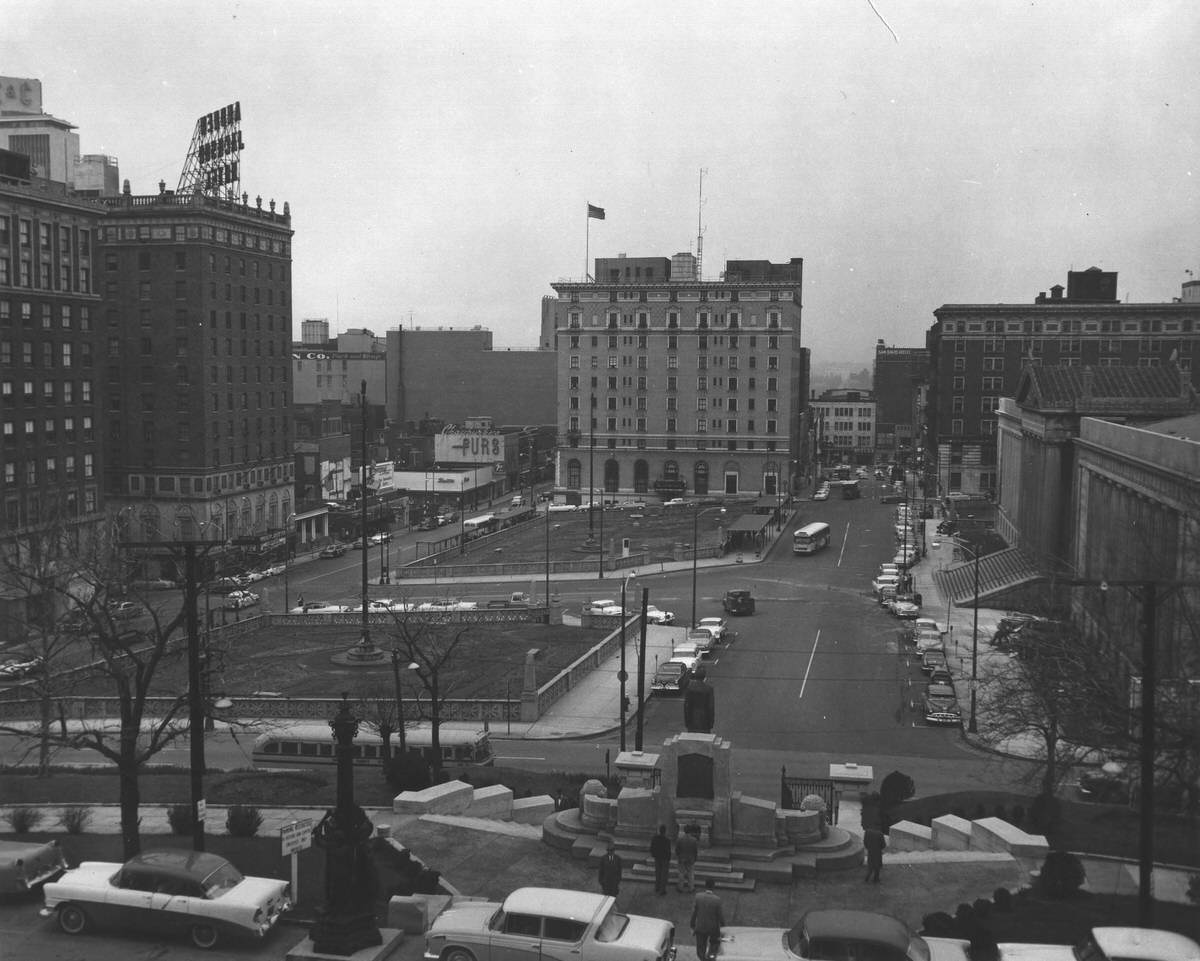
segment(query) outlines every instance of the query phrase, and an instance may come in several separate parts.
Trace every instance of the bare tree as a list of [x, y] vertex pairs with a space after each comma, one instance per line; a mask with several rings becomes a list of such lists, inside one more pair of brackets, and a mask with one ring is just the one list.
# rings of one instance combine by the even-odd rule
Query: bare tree
[[369, 678], [360, 683], [356, 692], [360, 709], [358, 713], [366, 727], [380, 736], [383, 761], [383, 769], [386, 774], [392, 756], [391, 735], [397, 731], [397, 706], [393, 691], [386, 682], [378, 678]]
[[[5, 541], [0, 576], [6, 588], [27, 598], [29, 637], [45, 658], [43, 678], [38, 682], [40, 755], [47, 765], [50, 751], [56, 746], [91, 750], [115, 764], [118, 773], [123, 847], [127, 859], [140, 851], [139, 817], [140, 793], [138, 777], [141, 767], [186, 730], [187, 693], [176, 693], [165, 709], [148, 715], [148, 703], [158, 670], [185, 657], [186, 645], [176, 643], [186, 611], [163, 602], [151, 603], [131, 587], [132, 567], [120, 544], [120, 528], [113, 519], [86, 527], [56, 520]], [[116, 696], [118, 716], [115, 723], [85, 715], [80, 701], [69, 711], [62, 707], [55, 718], [53, 708], [66, 693], [94, 692], [97, 688]], [[136, 603], [145, 610], [132, 631], [117, 603]], [[4, 732], [29, 736], [28, 726], [10, 723], [0, 727]]]
[[457, 662], [470, 637], [470, 625], [452, 620], [449, 614], [423, 613], [395, 613], [393, 637], [402, 658], [417, 666], [412, 669], [428, 699], [424, 703], [418, 702], [422, 718], [427, 716], [431, 723], [431, 768], [435, 776], [441, 772], [440, 726], [443, 705], [461, 685], [466, 675], [465, 667]]

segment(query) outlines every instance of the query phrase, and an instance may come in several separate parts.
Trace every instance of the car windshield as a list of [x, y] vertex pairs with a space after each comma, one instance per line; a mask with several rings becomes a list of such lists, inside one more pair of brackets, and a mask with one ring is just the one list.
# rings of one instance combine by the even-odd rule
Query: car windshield
[[243, 874], [229, 862], [225, 862], [204, 879], [203, 886], [206, 898], [211, 899], [219, 897], [227, 891], [233, 888], [243, 880]]
[[601, 922], [596, 929], [595, 940], [599, 942], [611, 942], [619, 940], [628, 925], [629, 919], [627, 915], [612, 911]]

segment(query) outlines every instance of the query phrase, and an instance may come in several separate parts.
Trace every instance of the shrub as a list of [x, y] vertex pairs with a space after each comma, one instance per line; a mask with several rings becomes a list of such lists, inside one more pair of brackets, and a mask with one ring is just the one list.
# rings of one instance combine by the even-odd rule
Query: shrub
[[1045, 897], [1055, 899], [1063, 899], [1075, 896], [1086, 879], [1084, 868], [1079, 858], [1070, 852], [1062, 850], [1052, 850], [1047, 855], [1037, 880], [1037, 893]]
[[1030, 807], [1029, 816], [1034, 833], [1045, 834], [1051, 833], [1058, 828], [1061, 818], [1061, 802], [1054, 795], [1041, 794], [1034, 799]]
[[911, 777], [899, 771], [893, 771], [882, 780], [880, 791], [880, 800], [885, 808], [889, 808], [903, 801], [913, 797], [915, 793], [915, 783]]
[[70, 834], [75, 835], [82, 834], [88, 827], [94, 814], [90, 807], [77, 805], [64, 808], [59, 817], [59, 824]]
[[226, 828], [229, 836], [246, 838], [255, 836], [262, 824], [263, 818], [258, 808], [250, 805], [235, 804], [228, 807], [226, 819]]
[[977, 898], [972, 904], [975, 915], [979, 920], [984, 921], [990, 916], [992, 908], [992, 903], [988, 900], [984, 898]]
[[997, 887], [993, 893], [993, 904], [997, 912], [1007, 912], [1012, 910], [1013, 906], [1013, 899], [1010, 891], [1006, 888], [1002, 887]]
[[4, 816], [16, 834], [27, 834], [43, 822], [44, 812], [40, 807], [18, 806], [8, 811]]
[[419, 791], [429, 787], [431, 782], [429, 765], [418, 751], [408, 751], [402, 754], [395, 754], [386, 768], [385, 775], [390, 787], [400, 791]]
[[179, 803], [171, 805], [167, 808], [167, 817], [169, 825], [174, 834], [181, 835], [187, 835], [191, 833], [193, 828], [192, 808], [190, 804]]
[[956, 937], [957, 929], [954, 918], [945, 912], [936, 912], [924, 916], [922, 920], [921, 935], [929, 937]]

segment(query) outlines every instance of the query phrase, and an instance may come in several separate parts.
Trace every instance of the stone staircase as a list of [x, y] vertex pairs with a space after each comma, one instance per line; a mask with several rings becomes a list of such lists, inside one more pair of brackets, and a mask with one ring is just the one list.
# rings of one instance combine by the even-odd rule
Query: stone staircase
[[[789, 885], [794, 879], [858, 867], [863, 863], [863, 846], [859, 837], [837, 826], [829, 826], [827, 837], [805, 844], [800, 850], [783, 846], [772, 848], [743, 845], [719, 845], [702, 848], [694, 874], [699, 885], [711, 877], [715, 887], [751, 892], [758, 881]], [[594, 833], [582, 824], [577, 809], [550, 814], [542, 823], [543, 840], [551, 846], [568, 851], [575, 857], [597, 866], [611, 839], [626, 866], [623, 877], [627, 881], [654, 883], [654, 866], [648, 852], [649, 838]], [[678, 874], [673, 860], [669, 883], [678, 883]]]

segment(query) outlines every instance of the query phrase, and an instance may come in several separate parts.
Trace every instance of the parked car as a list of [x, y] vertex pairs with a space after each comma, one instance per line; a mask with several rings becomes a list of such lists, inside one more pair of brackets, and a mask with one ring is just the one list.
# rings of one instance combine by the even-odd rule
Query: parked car
[[684, 498], [676, 497], [664, 501], [663, 506], [664, 509], [686, 506], [687, 502]]
[[347, 552], [346, 546], [341, 544], [329, 544], [321, 549], [318, 553], [318, 557], [322, 559], [335, 559], [344, 556]]
[[368, 544], [374, 546], [379, 546], [391, 539], [390, 533], [386, 532], [382, 532], [371, 535], [368, 539]]
[[882, 494], [879, 498], [879, 502], [883, 504], [901, 503], [905, 501], [905, 497], [902, 493], [889, 492]]
[[41, 841], [5, 840], [0, 842], [0, 897], [24, 894], [41, 884], [62, 874], [69, 867], [57, 840]]
[[830, 492], [828, 487], [821, 487], [812, 496], [812, 500], [817, 501], [825, 501], [829, 499]]
[[428, 531], [435, 530], [438, 526], [437, 520], [433, 518], [425, 518], [418, 523], [415, 529], [418, 531]]
[[45, 664], [42, 657], [30, 654], [25, 654], [15, 658], [10, 657], [0, 662], [0, 680], [6, 680], [21, 679], [43, 671]]
[[718, 642], [724, 640], [727, 632], [727, 623], [723, 618], [717, 617], [705, 617], [700, 619], [697, 627], [703, 629], [707, 629], [711, 631]]
[[925, 631], [940, 635], [944, 632], [939, 624], [933, 618], [919, 618], [913, 623], [914, 630], [919, 631]]
[[918, 654], [923, 654], [927, 651], [940, 650], [944, 650], [944, 637], [939, 633], [922, 629], [917, 631], [914, 638], [914, 645]]
[[[961, 709], [958, 704], [956, 693], [952, 682], [931, 679], [927, 685], [923, 699], [924, 711], [926, 722], [930, 724], [945, 724], [960, 725], [962, 720]], [[939, 671], [939, 677], [944, 673]]]
[[241, 610], [258, 604], [261, 599], [258, 594], [250, 591], [236, 591], [227, 596], [224, 606], [226, 610]]
[[289, 613], [343, 613], [349, 611], [349, 607], [345, 605], [331, 604], [321, 601], [310, 601], [290, 609]]
[[902, 619], [914, 619], [919, 616], [921, 609], [920, 605], [911, 599], [911, 596], [895, 596], [890, 602], [888, 606], [889, 611], [895, 616]]
[[900, 578], [900, 574], [880, 574], [872, 583], [873, 592], [880, 595], [885, 588], [890, 587], [894, 591], [899, 582]]
[[948, 670], [948, 663], [946, 655], [944, 651], [939, 649], [925, 651], [922, 655], [922, 671], [926, 673], [931, 673], [936, 670]]
[[734, 616], [753, 615], [755, 611], [756, 603], [751, 591], [747, 589], [732, 589], [726, 591], [723, 600], [723, 608], [726, 613]]
[[425, 933], [424, 957], [481, 961], [499, 961], [526, 956], [574, 958], [583, 961], [664, 961], [674, 958], [674, 926], [668, 921], [618, 911], [614, 897], [591, 892], [531, 887], [514, 890], [502, 902], [462, 901], [441, 912]]
[[587, 602], [584, 607], [584, 613], [596, 615], [610, 613], [620, 613], [620, 606], [617, 600], [611, 599], [598, 599]]
[[652, 605], [648, 605], [646, 611], [646, 617], [648, 622], [653, 624], [670, 625], [675, 622], [676, 616], [673, 612], [661, 610]]
[[1183, 935], [1158, 929], [1134, 927], [1094, 927], [1083, 941], [1076, 945], [1049, 945], [1025, 943], [1003, 943], [999, 945], [1000, 957], [1008, 961], [1075, 961], [1082, 958], [1091, 961], [1186, 961], [1200, 957], [1200, 944]]
[[936, 669], [930, 672], [928, 679], [928, 683], [940, 683], [953, 685], [953, 679], [951, 674], [948, 670], [942, 669]]
[[110, 616], [115, 619], [132, 619], [137, 617], [143, 613], [144, 609], [140, 604], [130, 601], [113, 601], [108, 604], [107, 609]]
[[822, 961], [826, 959], [886, 959], [890, 961], [966, 961], [969, 941], [917, 936], [901, 921], [890, 916], [866, 911], [842, 909], [815, 909], [808, 912], [790, 929], [740, 926], [723, 926], [716, 958], [720, 961]]
[[43, 916], [57, 915], [57, 924], [64, 933], [79, 934], [94, 926], [110, 925], [122, 931], [187, 931], [194, 946], [209, 949], [228, 936], [264, 937], [277, 923], [283, 913], [291, 908], [290, 885], [286, 881], [245, 876], [226, 859], [210, 853], [174, 849], [144, 852], [123, 864], [106, 862], [85, 862], [44, 886]]
[[286, 569], [285, 565], [281, 564], [273, 564], [264, 568], [261, 572], [262, 577], [264, 578], [281, 575], [285, 573]]
[[691, 677], [691, 670], [684, 661], [673, 658], [659, 664], [656, 670], [651, 683], [651, 693], [656, 692], [662, 694], [680, 694], [686, 689]]
[[716, 637], [711, 629], [699, 627], [696, 627], [688, 630], [686, 637], [687, 642], [696, 644], [704, 655], [710, 655], [714, 649], [717, 641]]

